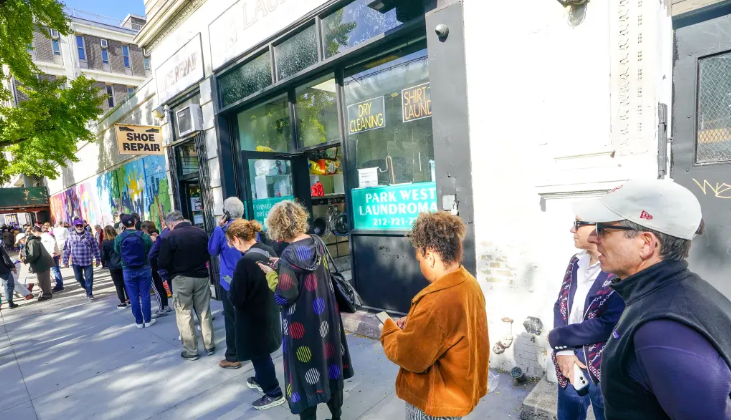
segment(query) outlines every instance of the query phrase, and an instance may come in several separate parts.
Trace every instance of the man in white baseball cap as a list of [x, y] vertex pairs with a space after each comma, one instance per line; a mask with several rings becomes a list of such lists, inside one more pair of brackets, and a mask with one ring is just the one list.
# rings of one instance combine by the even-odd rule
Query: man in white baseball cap
[[694, 235], [702, 233], [702, 216], [700, 204], [692, 192], [670, 180], [631, 180], [616, 188], [600, 199], [583, 203], [582, 217], [596, 226], [588, 241], [597, 245], [601, 270], [617, 275], [612, 286], [626, 302], [626, 309], [603, 351], [600, 382], [605, 401], [606, 419], [731, 419], [731, 302], [711, 285], [689, 270], [686, 262]]

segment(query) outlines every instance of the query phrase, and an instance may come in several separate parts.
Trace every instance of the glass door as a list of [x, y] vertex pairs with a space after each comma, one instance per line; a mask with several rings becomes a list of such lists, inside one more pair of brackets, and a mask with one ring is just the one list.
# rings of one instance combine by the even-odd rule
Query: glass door
[[295, 200], [305, 205], [311, 212], [311, 200], [309, 196], [309, 179], [305, 156], [266, 152], [242, 152], [242, 159], [244, 170], [243, 188], [249, 198], [247, 202], [249, 219], [256, 220], [266, 229], [265, 222], [267, 216], [272, 207], [279, 202], [286, 200]]

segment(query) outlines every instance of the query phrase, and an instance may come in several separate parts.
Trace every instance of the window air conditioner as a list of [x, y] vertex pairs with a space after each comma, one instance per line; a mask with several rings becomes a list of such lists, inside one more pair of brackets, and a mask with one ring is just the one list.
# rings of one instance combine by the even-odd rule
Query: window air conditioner
[[101, 39], [100, 41], [102, 49], [103, 48], [108, 48], [108, 41], [106, 39]]
[[150, 51], [146, 49], [143, 49], [143, 56], [146, 57], [150, 57], [151, 55]]
[[202, 130], [203, 121], [201, 108], [200, 105], [193, 104], [181, 110], [176, 113], [178, 132], [179, 137], [183, 137], [195, 132]]
[[60, 35], [58, 31], [54, 29], [50, 29], [50, 34], [52, 39], [57, 40], [60, 38]]

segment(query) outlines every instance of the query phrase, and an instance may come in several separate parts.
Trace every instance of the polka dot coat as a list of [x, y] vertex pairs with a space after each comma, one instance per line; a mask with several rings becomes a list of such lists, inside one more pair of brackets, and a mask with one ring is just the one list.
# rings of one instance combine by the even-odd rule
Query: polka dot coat
[[328, 270], [323, 246], [310, 238], [290, 244], [282, 254], [278, 269], [279, 281], [275, 291], [275, 302], [281, 306], [282, 320], [285, 384], [285, 395], [292, 413], [298, 414], [309, 407], [328, 402], [332, 394], [343, 389], [344, 380], [354, 375], [347, 343]]

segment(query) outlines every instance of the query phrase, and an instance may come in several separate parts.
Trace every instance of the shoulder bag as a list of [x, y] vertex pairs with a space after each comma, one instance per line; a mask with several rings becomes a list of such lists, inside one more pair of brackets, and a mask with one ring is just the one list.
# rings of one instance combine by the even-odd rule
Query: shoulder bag
[[327, 260], [327, 265], [335, 296], [340, 312], [350, 313], [354, 313], [362, 306], [362, 302], [361, 298], [349, 281], [347, 281], [337, 268], [327, 246], [321, 238], [316, 235], [311, 235], [324, 249]]

